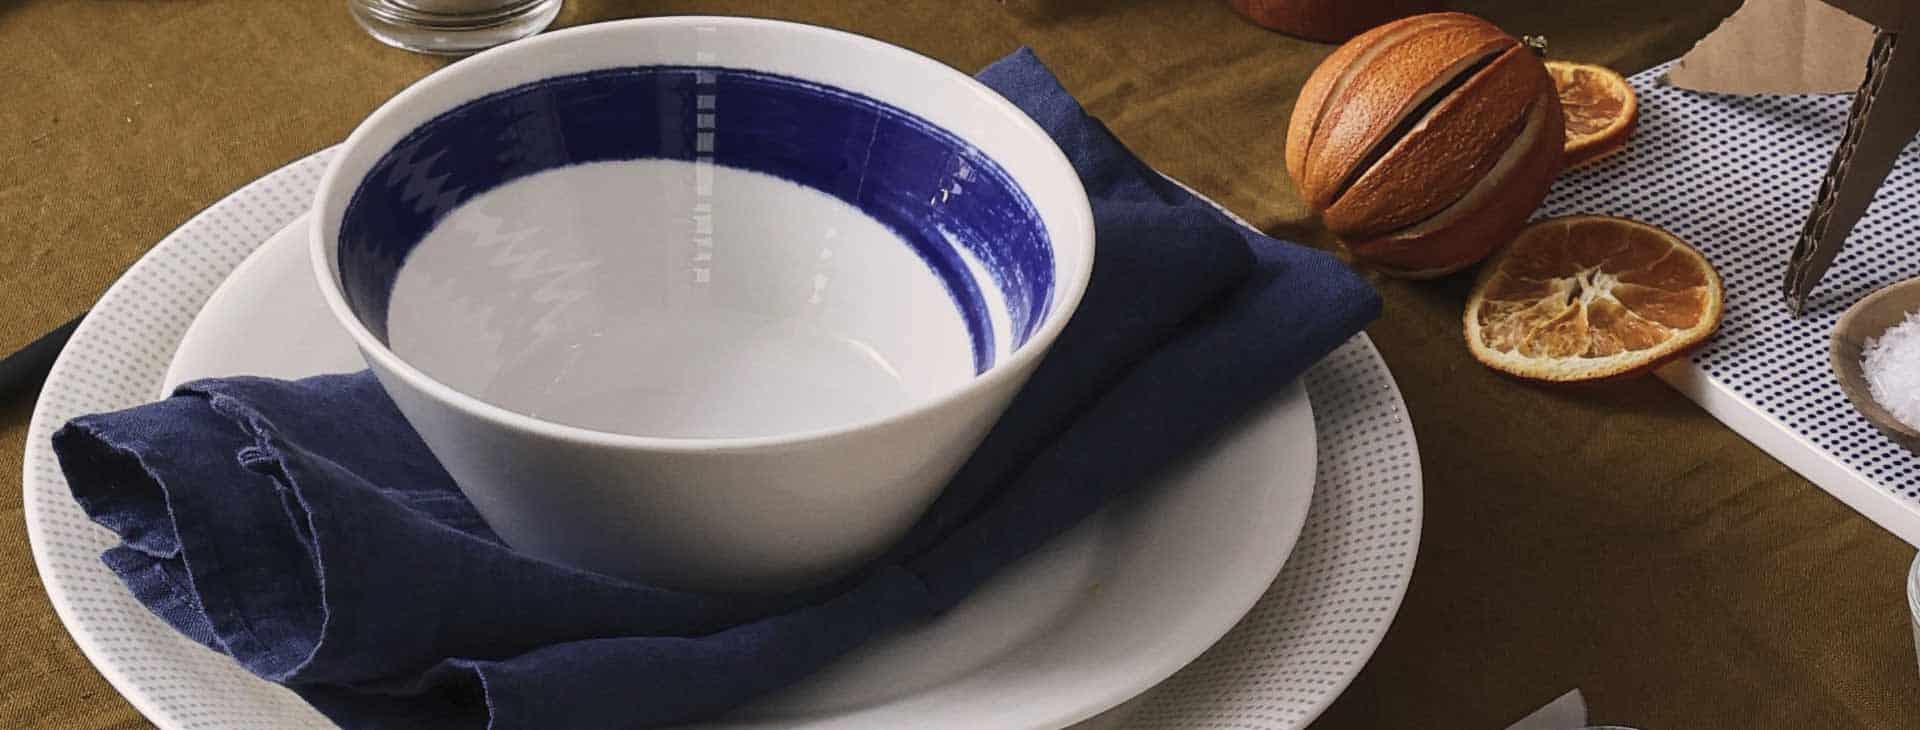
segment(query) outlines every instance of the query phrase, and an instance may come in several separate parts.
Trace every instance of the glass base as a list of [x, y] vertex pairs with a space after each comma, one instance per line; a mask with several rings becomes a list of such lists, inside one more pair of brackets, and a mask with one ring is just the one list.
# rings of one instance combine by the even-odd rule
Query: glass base
[[1920, 657], [1920, 555], [1917, 555], [1908, 572], [1906, 593], [1908, 598], [1910, 613], [1910, 624], [1913, 632], [1916, 655]]
[[496, 2], [449, 0], [347, 0], [354, 19], [376, 39], [389, 45], [417, 52], [445, 55], [464, 55], [530, 36], [546, 28], [557, 16], [563, 0], [508, 0]]

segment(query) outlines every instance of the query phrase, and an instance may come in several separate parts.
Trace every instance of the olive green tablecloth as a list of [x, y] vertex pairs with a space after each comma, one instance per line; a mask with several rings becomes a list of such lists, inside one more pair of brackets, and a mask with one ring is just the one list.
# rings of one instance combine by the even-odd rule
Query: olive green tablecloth
[[[1381, 282], [1387, 311], [1369, 331], [1393, 370], [1414, 419], [1426, 476], [1426, 520], [1415, 578], [1393, 629], [1368, 667], [1316, 727], [1501, 727], [1573, 686], [1585, 690], [1596, 720], [1657, 728], [1920, 728], [1920, 684], [1901, 586], [1913, 550], [1789, 471], [1654, 379], [1580, 389], [1539, 388], [1502, 379], [1471, 361], [1460, 340], [1459, 317], [1468, 281]], [[377, 45], [352, 23], [341, 0], [0, 0], [0, 353], [84, 310], [140, 254], [181, 222], [239, 185], [342, 138], [376, 104], [443, 62]], [[1277, 234], [1325, 242], [1281, 172], [1283, 131], [1296, 88], [1330, 47], [1288, 39], [1245, 24], [1219, 0], [947, 0], [943, 2], [624, 2], [569, 0], [561, 25], [639, 14], [702, 12], [779, 16], [850, 29], [916, 49], [969, 72], [1022, 44], [1031, 45], [1140, 156]], [[30, 394], [0, 401], [0, 639], [0, 727], [119, 727], [145, 724], [84, 659], [53, 614], [31, 561], [17, 487]], [[1457, 3], [1516, 32], [1547, 34], [1555, 56], [1608, 63], [1629, 73], [1682, 53], [1733, 4], [1661, 0], [1485, 0]]]

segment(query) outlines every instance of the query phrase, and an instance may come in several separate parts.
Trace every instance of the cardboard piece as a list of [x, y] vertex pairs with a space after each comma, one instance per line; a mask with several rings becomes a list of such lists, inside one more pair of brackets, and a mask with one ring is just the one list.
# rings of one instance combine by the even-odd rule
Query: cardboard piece
[[1920, 9], [1908, 0], [1751, 0], [1683, 58], [1665, 80], [1683, 88], [1719, 93], [1819, 93], [1845, 90], [1847, 77], [1853, 78], [1854, 97], [1846, 126], [1791, 256], [1782, 290], [1790, 309], [1798, 315], [1907, 144], [1920, 130], [1920, 29]]
[[1849, 93], [1858, 88], [1864, 74], [1866, 58], [1874, 39], [1874, 25], [1828, 4], [1806, 0], [1750, 0], [1701, 41], [1667, 72], [1666, 82], [1685, 89], [1724, 94], [1782, 94]]
[[1920, 53], [1920, 33], [1902, 42], [1902, 33], [1881, 28], [1868, 60], [1865, 79], [1854, 97], [1847, 124], [1791, 258], [1782, 291], [1795, 316], [1803, 311], [1806, 300], [1837, 256], [1853, 228], [1892, 169], [1900, 152], [1920, 130]]

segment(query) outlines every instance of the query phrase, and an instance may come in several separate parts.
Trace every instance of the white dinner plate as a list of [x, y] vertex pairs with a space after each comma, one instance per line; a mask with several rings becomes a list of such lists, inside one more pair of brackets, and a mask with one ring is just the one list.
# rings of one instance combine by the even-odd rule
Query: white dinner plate
[[[1009, 569], [951, 611], [926, 624], [873, 641], [797, 686], [736, 713], [730, 726], [888, 728], [1055, 728], [1079, 721], [1118, 704], [1166, 678], [1219, 638], [1251, 606], [1278, 572], [1305, 519], [1312, 489], [1314, 448], [1312, 416], [1304, 391], [1297, 383], [1245, 424], [1168, 479], [1090, 518]], [[156, 398], [179, 383], [200, 378], [244, 374], [289, 378], [364, 368], [351, 342], [329, 313], [313, 279], [303, 215], [271, 238], [239, 266], [214, 293], [182, 340]]]
[[[1419, 467], [1397, 392], [1363, 336], [1329, 357], [1359, 378], [1330, 379], [1344, 410], [1319, 419], [1322, 446], [1329, 424], [1381, 459], [1348, 481], [1373, 492], [1347, 496], [1380, 506], [1324, 525], [1307, 517], [1315, 470], [1316, 418], [1299, 383], [1162, 483], [1105, 510], [1005, 572], [955, 611], [913, 631], [882, 638], [809, 681], [736, 714], [736, 725], [1058, 727], [1089, 717], [1153, 687], [1215, 643], [1266, 591], [1307, 522], [1309, 531], [1341, 540], [1313, 553], [1318, 569], [1285, 615], [1264, 616], [1257, 608], [1249, 620], [1311, 620], [1325, 576], [1357, 571], [1326, 603], [1348, 603], [1336, 660], [1289, 673], [1309, 679], [1310, 692], [1288, 694], [1272, 727], [1292, 727], [1318, 713], [1362, 665], [1397, 609], [1418, 541]], [[114, 538], [88, 521], [73, 503], [46, 443], [51, 431], [72, 416], [144, 403], [181, 378], [246, 372], [286, 376], [358, 368], [358, 359], [319, 303], [297, 234], [271, 235], [303, 211], [327, 152], [287, 166], [228, 197], [168, 236], [103, 297], [51, 372], [30, 428], [24, 501], [35, 555], [55, 608], [85, 653], [132, 703], [161, 727], [323, 726], [325, 721], [288, 692], [248, 675], [230, 661], [174, 633], [138, 605], [97, 558]], [[1155, 711], [1210, 712], [1177, 678], [1129, 707], [1134, 722], [1150, 724]], [[1217, 647], [1199, 663], [1268, 662], [1292, 645], [1290, 639], [1229, 654]], [[1321, 640], [1299, 646], [1308, 659], [1330, 646]], [[1333, 533], [1355, 530], [1375, 540], [1360, 543]], [[1272, 680], [1219, 697], [1276, 688]], [[1306, 378], [1310, 388], [1327, 363]]]

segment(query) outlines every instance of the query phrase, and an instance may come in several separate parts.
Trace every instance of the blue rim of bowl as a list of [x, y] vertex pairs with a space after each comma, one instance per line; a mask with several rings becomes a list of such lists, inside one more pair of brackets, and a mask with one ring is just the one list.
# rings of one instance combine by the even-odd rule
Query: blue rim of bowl
[[[573, 165], [640, 160], [673, 161], [770, 175], [835, 198], [880, 223], [906, 244], [945, 288], [967, 328], [976, 376], [1000, 358], [985, 287], [998, 288], [1010, 328], [1005, 334], [1012, 349], [1026, 343], [1050, 309], [1054, 263], [1042, 221], [1027, 195], [1000, 164], [963, 138], [900, 108], [867, 96], [798, 78], [754, 70], [664, 64], [598, 69], [546, 77], [471, 99], [421, 124], [395, 143], [362, 175], [341, 216], [334, 255], [344, 297], [373, 335], [391, 348], [387, 324], [391, 295], [403, 264], [436, 226], [464, 204], [518, 180]], [[849, 166], [842, 157], [793, 155], [796, 135], [821, 134], [801, 144], [821, 151], [854, 139], [846, 131], [866, 138], [865, 165]], [[565, 144], [529, 145], [513, 155], [498, 155], [499, 139], [555, 137]], [[689, 102], [662, 114], [654, 100], [672, 95]], [[747, 123], [714, 126], [715, 106]], [[529, 108], [570, 108], [571, 114], [525, 113]], [[964, 251], [979, 263], [989, 281], [979, 281]]]
[[1092, 214], [1082, 183], [1066, 155], [1026, 112], [972, 77], [923, 54], [859, 34], [800, 23], [759, 18], [691, 15], [631, 19], [577, 26], [488, 49], [427, 75], [386, 101], [357, 126], [341, 145], [343, 152], [362, 142], [372, 129], [427, 92], [428, 81], [456, 73], [484, 58], [531, 53], [581, 37], [618, 34], [632, 29], [735, 25], [813, 34], [858, 45], [959, 81], [960, 85], [973, 90], [983, 105], [997, 110], [1041, 142], [1040, 150], [1078, 195], [1068, 194], [1070, 226], [1084, 230], [1085, 249], [1073, 270], [1060, 270], [1063, 231], [1047, 230], [1050, 249], [1054, 250], [1053, 301], [1027, 341], [961, 386], [885, 416], [827, 428], [758, 437], [682, 438], [616, 433], [553, 422], [513, 411], [446, 385], [399, 357], [368, 329], [346, 302], [322, 232], [325, 216], [319, 198], [335, 187], [348, 154], [334, 156], [319, 181], [309, 235], [309, 257], [323, 296], [336, 321], [347, 330], [368, 363], [404, 379], [434, 399], [499, 426], [551, 438], [608, 447], [622, 447], [687, 453], [754, 450], [827, 439], [883, 428], [936, 411], [1004, 381], [1030, 361], [1041, 357], [1076, 310], [1090, 278], [1096, 247]]

